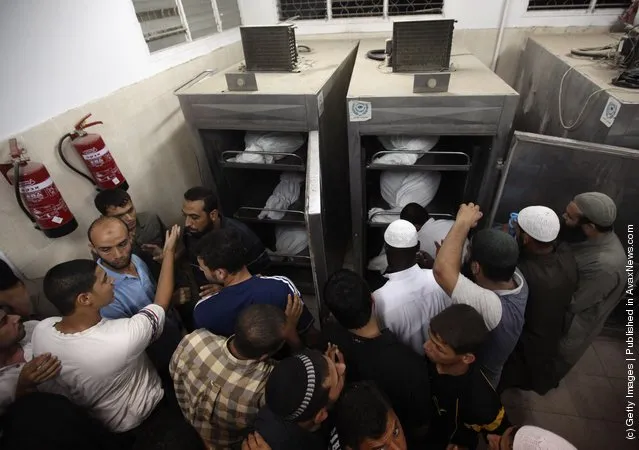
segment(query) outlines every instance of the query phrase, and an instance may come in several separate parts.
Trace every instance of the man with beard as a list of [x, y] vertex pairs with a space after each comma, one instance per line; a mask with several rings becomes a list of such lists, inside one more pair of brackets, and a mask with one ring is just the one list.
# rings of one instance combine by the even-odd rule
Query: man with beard
[[478, 205], [471, 203], [460, 206], [455, 223], [445, 239], [436, 258], [433, 270], [435, 280], [450, 297], [453, 303], [470, 305], [480, 312], [490, 333], [488, 339], [477, 356], [492, 387], [497, 387], [500, 379], [503, 366], [518, 342], [523, 327], [528, 291], [528, 287], [522, 274], [516, 270], [519, 254], [517, 243], [509, 234], [497, 230], [485, 229], [476, 233], [472, 239], [469, 262], [470, 275], [474, 281], [461, 274], [463, 244], [468, 234], [483, 216]]
[[578, 361], [595, 338], [602, 330], [606, 320], [621, 299], [627, 282], [627, 276], [625, 272], [627, 261], [625, 251], [613, 229], [617, 211], [614, 201], [605, 194], [596, 192], [578, 194], [567, 206], [563, 216], [563, 222], [560, 237], [570, 245], [576, 259], [579, 276], [579, 283], [570, 308], [570, 326], [560, 345], [560, 356], [557, 362], [558, 373], [565, 375]]
[[201, 186], [197, 186], [185, 191], [182, 212], [185, 218], [183, 243], [186, 251], [186, 262], [189, 266], [181, 271], [183, 275], [178, 283], [181, 288], [187, 288], [190, 292], [184, 296], [189, 297], [181, 307], [180, 312], [188, 330], [193, 330], [192, 316], [195, 305], [199, 300], [219, 291], [221, 285], [209, 282], [199, 268], [196, 249], [201, 238], [212, 230], [229, 229], [237, 231], [246, 250], [246, 264], [251, 274], [260, 274], [270, 263], [270, 259], [260, 239], [245, 224], [231, 218], [223, 217], [218, 208], [218, 199], [210, 189]]
[[[89, 227], [88, 234], [91, 249], [99, 256], [97, 263], [114, 282], [114, 299], [100, 309], [100, 315], [106, 319], [113, 319], [130, 318], [137, 314], [144, 308], [153, 303], [156, 295], [157, 286], [146, 264], [136, 255], [132, 253], [132, 238], [126, 225], [121, 219], [103, 216], [95, 220]], [[172, 381], [168, 369], [172, 354], [181, 340], [182, 332], [177, 316], [172, 309], [168, 309], [163, 333], [148, 349], [148, 354], [168, 388], [172, 388]]]
[[61, 367], [59, 360], [49, 353], [33, 358], [33, 354], [31, 338], [34, 329], [39, 322], [35, 321], [21, 322], [19, 315], [9, 315], [4, 311], [0, 309], [0, 416], [4, 413], [8, 406], [18, 397], [34, 390], [37, 385], [58, 375]]
[[558, 350], [559, 342], [565, 331], [565, 317], [577, 285], [578, 278], [577, 267], [574, 256], [567, 245], [556, 246], [555, 241], [560, 229], [560, 221], [556, 213], [549, 208], [542, 206], [531, 206], [520, 210], [515, 228], [520, 250], [518, 266], [529, 286], [529, 295], [526, 307], [524, 328], [516, 347], [504, 368], [500, 385], [500, 390], [514, 387], [526, 390], [533, 390], [541, 395], [556, 387], [560, 380], [555, 369], [555, 360]]

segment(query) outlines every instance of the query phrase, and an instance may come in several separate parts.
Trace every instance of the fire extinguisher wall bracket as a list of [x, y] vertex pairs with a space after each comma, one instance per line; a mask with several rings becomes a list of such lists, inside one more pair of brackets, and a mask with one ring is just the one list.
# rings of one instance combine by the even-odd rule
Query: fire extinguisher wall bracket
[[[103, 123], [100, 121], [85, 123], [92, 114], [88, 114], [75, 124], [74, 131], [66, 134], [58, 141], [57, 152], [64, 164], [77, 174], [86, 179], [94, 185], [98, 191], [116, 188], [127, 190], [129, 186], [124, 176], [119, 169], [105, 143], [100, 135], [95, 133], [86, 133], [86, 128]], [[83, 160], [91, 175], [91, 177], [72, 165], [65, 156], [63, 150], [63, 144], [69, 138], [72, 145]]]

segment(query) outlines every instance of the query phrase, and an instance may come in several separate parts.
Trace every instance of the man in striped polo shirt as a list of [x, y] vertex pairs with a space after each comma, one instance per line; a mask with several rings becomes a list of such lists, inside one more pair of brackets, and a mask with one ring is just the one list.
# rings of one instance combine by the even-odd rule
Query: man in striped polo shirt
[[[241, 311], [252, 304], [270, 304], [286, 310], [288, 299], [301, 295], [291, 280], [282, 276], [259, 276], [251, 274], [246, 265], [245, 251], [240, 238], [233, 230], [221, 229], [212, 231], [202, 238], [197, 249], [198, 261], [201, 270], [210, 282], [223, 285], [223, 289], [216, 293], [199, 301], [194, 310], [194, 320], [196, 328], [205, 328], [216, 335], [228, 337], [233, 334], [236, 321]], [[302, 347], [300, 338], [313, 332], [313, 317], [302, 302], [302, 309], [297, 328], [297, 333], [291, 333], [286, 338], [289, 345], [295, 349]]]

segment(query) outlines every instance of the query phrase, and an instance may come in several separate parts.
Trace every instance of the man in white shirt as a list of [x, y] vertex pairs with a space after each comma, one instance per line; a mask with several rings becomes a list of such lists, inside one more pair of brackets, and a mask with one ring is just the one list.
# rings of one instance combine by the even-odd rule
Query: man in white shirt
[[385, 326], [398, 337], [400, 341], [409, 346], [418, 354], [423, 355], [423, 344], [428, 340], [429, 320], [450, 305], [450, 300], [446, 294], [438, 285], [431, 270], [420, 268], [416, 261], [419, 244], [416, 228], [408, 221], [399, 219], [390, 224], [384, 234], [386, 252], [388, 259], [389, 266], [384, 276], [389, 279], [385, 285], [378, 289], [373, 294], [379, 317]]
[[37, 385], [58, 375], [61, 366], [59, 360], [50, 354], [44, 354], [34, 359], [32, 349], [32, 333], [39, 321], [30, 321], [22, 323], [18, 315], [9, 315], [4, 311], [0, 309], [0, 415], [2, 415], [9, 405], [19, 396], [35, 389]]
[[436, 281], [451, 298], [453, 303], [468, 304], [481, 313], [490, 332], [490, 336], [477, 357], [486, 376], [495, 389], [498, 385], [503, 366], [516, 345], [522, 330], [528, 294], [528, 287], [523, 276], [516, 270], [519, 254], [518, 244], [509, 234], [496, 230], [489, 229], [479, 231], [471, 241], [470, 267], [475, 283], [460, 273], [461, 267], [463, 243], [471, 229], [475, 227], [482, 216], [478, 205], [470, 204], [461, 204], [455, 223], [443, 243], [436, 258], [433, 270]]
[[162, 333], [166, 311], [169, 306], [174, 284], [173, 276], [175, 247], [179, 234], [179, 227], [175, 226], [167, 235], [161, 272], [154, 303], [143, 308], [130, 318], [107, 320], [100, 317], [100, 309], [112, 302], [114, 297], [113, 280], [100, 265], [91, 260], [75, 260], [60, 264], [49, 270], [44, 279], [45, 294], [64, 316], [46, 319], [36, 327], [33, 337], [33, 350], [36, 355], [46, 352], [58, 355], [63, 368], [58, 378], [41, 386], [42, 390], [65, 395], [77, 404], [86, 408], [108, 428], [116, 432], [125, 432], [136, 428], [154, 411], [164, 394], [159, 377], [144, 352], [147, 346]]

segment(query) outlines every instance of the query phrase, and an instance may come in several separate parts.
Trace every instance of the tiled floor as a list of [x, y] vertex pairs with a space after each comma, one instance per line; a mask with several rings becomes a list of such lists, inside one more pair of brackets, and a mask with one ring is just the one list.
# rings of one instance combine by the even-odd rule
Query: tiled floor
[[[536, 425], [554, 432], [566, 438], [580, 450], [624, 450], [639, 449], [639, 442], [625, 439], [626, 397], [627, 381], [626, 364], [624, 355], [625, 345], [623, 341], [606, 337], [598, 337], [579, 362], [557, 388], [542, 396], [529, 392], [512, 389], [503, 393], [502, 400], [512, 421], [518, 424]], [[635, 419], [639, 412], [636, 408]]]

